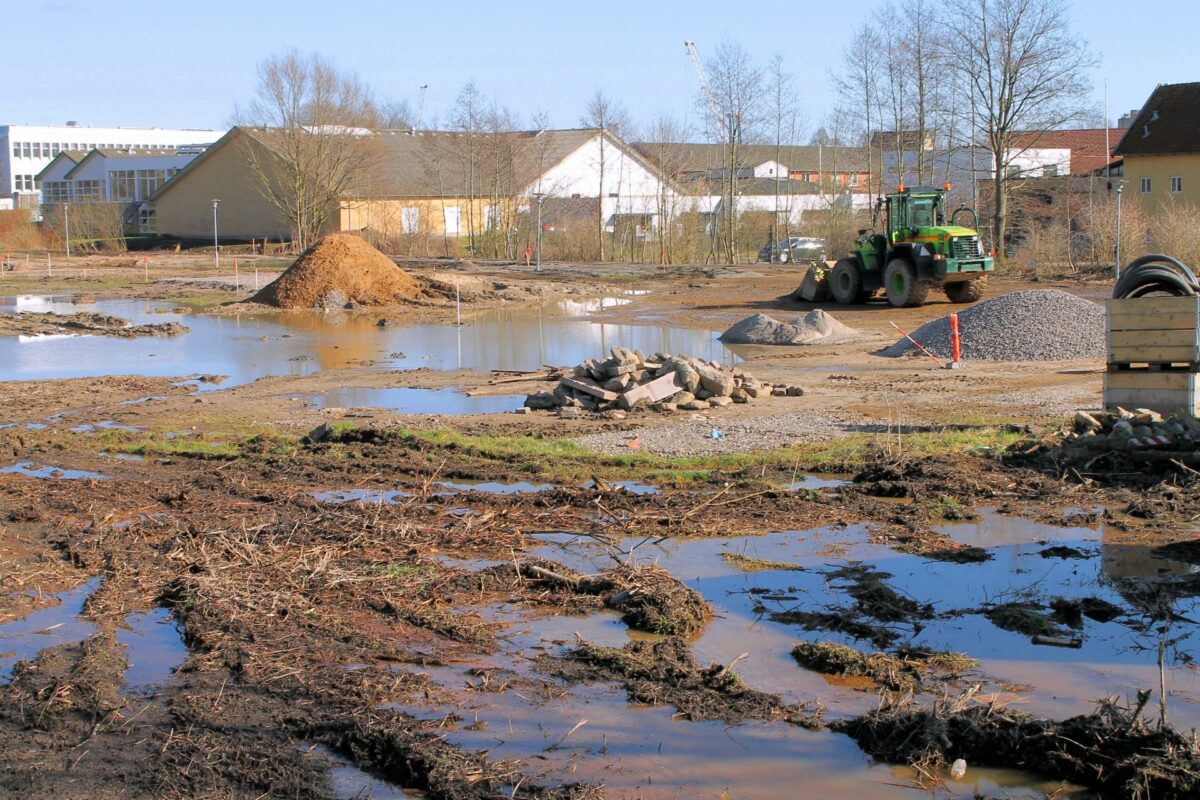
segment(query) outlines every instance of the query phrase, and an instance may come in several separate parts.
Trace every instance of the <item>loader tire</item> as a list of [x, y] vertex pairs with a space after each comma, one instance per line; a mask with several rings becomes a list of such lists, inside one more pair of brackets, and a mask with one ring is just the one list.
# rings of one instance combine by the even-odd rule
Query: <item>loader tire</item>
[[945, 291], [948, 299], [953, 303], [960, 304], [976, 302], [982, 298], [984, 291], [983, 280], [971, 280], [946, 284]]
[[884, 275], [884, 282], [887, 298], [890, 304], [895, 307], [914, 307], [921, 306], [926, 301], [929, 288], [928, 284], [918, 280], [915, 269], [911, 263], [902, 258], [893, 258], [887, 265]]
[[830, 290], [836, 302], [845, 305], [865, 302], [869, 295], [863, 288], [863, 278], [862, 271], [856, 259], [852, 258], [843, 258], [837, 262], [829, 276]]

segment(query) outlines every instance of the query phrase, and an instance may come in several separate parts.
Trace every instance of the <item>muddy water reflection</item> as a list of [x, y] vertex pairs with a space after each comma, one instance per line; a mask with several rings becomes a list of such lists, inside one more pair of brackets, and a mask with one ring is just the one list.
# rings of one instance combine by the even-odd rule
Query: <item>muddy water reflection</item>
[[[475, 691], [460, 689], [456, 702], [402, 708], [422, 718], [444, 718], [442, 730], [448, 741], [488, 752], [490, 758], [522, 758], [527, 770], [543, 769], [537, 779], [550, 783], [577, 781], [605, 784], [606, 796], [643, 798], [716, 797], [758, 798], [807, 797], [899, 798], [930, 796], [926, 792], [906, 788], [907, 771], [871, 762], [848, 738], [826, 732], [814, 733], [783, 723], [749, 722], [731, 726], [717, 722], [690, 722], [677, 719], [671, 707], [629, 704], [624, 688], [606, 683], [567, 686], [533, 671], [529, 657], [540, 652], [559, 654], [574, 644], [576, 635], [601, 645], [620, 646], [640, 635], [628, 630], [615, 613], [604, 612], [586, 617], [552, 616], [531, 618], [504, 605], [485, 609], [487, 617], [511, 622], [502, 651], [477, 662], [453, 664], [429, 670], [431, 678], [445, 687], [477, 686]], [[1058, 784], [1038, 782], [1019, 772], [973, 770], [969, 782], [954, 785], [956, 790], [995, 793], [1007, 789], [1014, 798], [1041, 798]]]
[[[220, 387], [242, 384], [267, 375], [304, 375], [327, 369], [369, 364], [383, 369], [488, 369], [534, 370], [545, 364], [575, 364], [616, 344], [649, 352], [664, 350], [727, 362], [736, 360], [734, 352], [717, 341], [717, 332], [647, 325], [606, 324], [572, 315], [599, 311], [599, 307], [564, 304], [536, 309], [496, 310], [473, 317], [461, 327], [449, 324], [378, 327], [376, 315], [310, 311], [228, 317], [177, 313], [167, 304], [152, 301], [116, 300], [77, 305], [62, 297], [0, 297], [0, 313], [33, 310], [62, 313], [93, 312], [112, 314], [138, 323], [178, 321], [192, 330], [183, 336], [128, 339], [98, 336], [37, 337], [22, 341], [15, 337], [0, 337], [0, 381], [95, 376], [120, 373], [153, 376], [181, 376], [206, 373], [230, 376]], [[201, 391], [217, 388], [210, 384], [200, 384]]]
[[[981, 661], [980, 671], [996, 681], [1029, 686], [1015, 700], [1032, 713], [1061, 717], [1090, 711], [1096, 699], [1107, 695], [1132, 696], [1137, 689], [1157, 687], [1157, 632], [1134, 601], [1140, 581], [1193, 574], [1195, 567], [1153, 557], [1145, 547], [1109, 544], [1100, 528], [1056, 528], [986, 512], [979, 523], [946, 528], [960, 542], [986, 548], [993, 558], [985, 563], [953, 563], [900, 554], [869, 541], [865, 528], [854, 526], [729, 539], [667, 540], [654, 547], [639, 539], [622, 542], [641, 561], [655, 561], [704, 595], [718, 614], [693, 647], [698, 659], [727, 662], [744, 652], [752, 653], [738, 668], [750, 685], [797, 701], [821, 696], [837, 715], [859, 713], [874, 704], [873, 698], [798, 668], [789, 651], [798, 639], [841, 642], [866, 650], [875, 646], [846, 634], [807, 630], [771, 617], [788, 611], [825, 611], [864, 619], [894, 635], [893, 647], [908, 643], [931, 649], [961, 651]], [[1105, 621], [1084, 617], [1073, 627], [1056, 620], [1064, 635], [1082, 639], [1079, 650], [1034, 645], [1029, 635], [1001, 629], [980, 611], [998, 604], [1029, 601], [1049, 617], [1051, 602], [1060, 598], [1070, 603], [1091, 597], [1119, 607], [1121, 616]], [[902, 596], [934, 607], [931, 619], [880, 623], [855, 610], [848, 580], [828, 577], [827, 572], [852, 561], [889, 574], [885, 583]], [[1200, 724], [1200, 681], [1190, 665], [1194, 623], [1183, 621], [1171, 625], [1170, 638], [1181, 637], [1167, 674], [1172, 722], [1183, 728]], [[593, 539], [565, 534], [538, 539], [551, 542], [535, 553], [589, 573], [612, 566], [610, 551]], [[1174, 611], [1185, 620], [1194, 620], [1200, 611], [1195, 596], [1178, 599]], [[759, 571], [743, 572], [724, 557], [727, 553], [761, 560]], [[1079, 554], [1068, 558], [1046, 555], [1047, 543], [1071, 547]]]

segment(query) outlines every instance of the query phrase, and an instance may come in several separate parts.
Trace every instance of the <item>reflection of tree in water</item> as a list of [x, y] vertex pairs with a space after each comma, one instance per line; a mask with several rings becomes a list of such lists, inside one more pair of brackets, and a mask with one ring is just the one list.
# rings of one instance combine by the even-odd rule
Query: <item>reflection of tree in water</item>
[[[1125, 622], [1134, 633], [1129, 649], [1135, 652], [1153, 653], [1159, 669], [1158, 701], [1160, 726], [1167, 722], [1168, 714], [1167, 670], [1171, 667], [1192, 665], [1194, 659], [1186, 645], [1195, 631], [1196, 608], [1200, 600], [1200, 568], [1194, 562], [1200, 559], [1200, 546], [1194, 547], [1192, 542], [1183, 542], [1183, 546], [1173, 545], [1151, 549], [1143, 546], [1113, 545], [1101, 544], [1101, 580], [1109, 583], [1129, 603], [1131, 614]], [[1189, 560], [1179, 560], [1169, 556], [1179, 554]]]

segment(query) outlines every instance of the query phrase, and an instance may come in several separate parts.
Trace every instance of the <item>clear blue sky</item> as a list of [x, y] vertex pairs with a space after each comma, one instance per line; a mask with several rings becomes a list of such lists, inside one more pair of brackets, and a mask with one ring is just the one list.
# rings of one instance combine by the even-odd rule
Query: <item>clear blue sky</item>
[[[349, 0], [345, 2], [291, 0], [9, 0], [4, 17], [31, 33], [17, 41], [10, 36], [0, 101], [0, 123], [48, 124], [72, 120], [95, 126], [225, 127], [236, 105], [253, 95], [256, 64], [266, 55], [291, 47], [320, 51], [342, 67], [355, 71], [384, 97], [417, 99], [417, 86], [429, 84], [425, 121], [445, 116], [461, 86], [472, 78], [486, 95], [519, 113], [523, 121], [540, 109], [559, 127], [576, 126], [585, 101], [597, 87], [626, 105], [636, 122], [646, 122], [663, 110], [695, 122], [695, 82], [681, 42], [692, 38], [704, 56], [724, 37], [756, 49], [764, 58], [781, 51], [793, 73], [810, 130], [835, 103], [829, 77], [849, 32], [877, 3], [873, 0], [806, 1], [628, 0], [519, 0], [509, 3], [474, 0]], [[1140, 106], [1156, 84], [1200, 80], [1200, 51], [1195, 34], [1200, 12], [1194, 0], [1074, 0], [1075, 29], [1103, 60], [1094, 74], [1097, 109], [1107, 79], [1110, 117]]]

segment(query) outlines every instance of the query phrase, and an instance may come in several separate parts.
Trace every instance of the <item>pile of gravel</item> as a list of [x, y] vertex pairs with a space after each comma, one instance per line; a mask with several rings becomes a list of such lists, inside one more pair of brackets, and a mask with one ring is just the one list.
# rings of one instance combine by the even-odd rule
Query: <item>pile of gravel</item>
[[843, 324], [820, 309], [815, 309], [800, 317], [796, 317], [790, 324], [760, 313], [743, 319], [724, 332], [720, 337], [721, 341], [731, 344], [789, 345], [797, 345], [826, 343], [830, 344], [844, 342], [863, 337], [860, 332]]
[[[1005, 294], [969, 307], [958, 313], [962, 359], [1000, 361], [1052, 361], [1106, 356], [1105, 309], [1100, 305], [1057, 290], [1033, 290]], [[911, 333], [912, 337], [937, 356], [948, 359], [952, 354], [949, 316], [927, 323]], [[883, 356], [896, 357], [915, 352], [917, 348], [905, 338], [879, 352]]]

